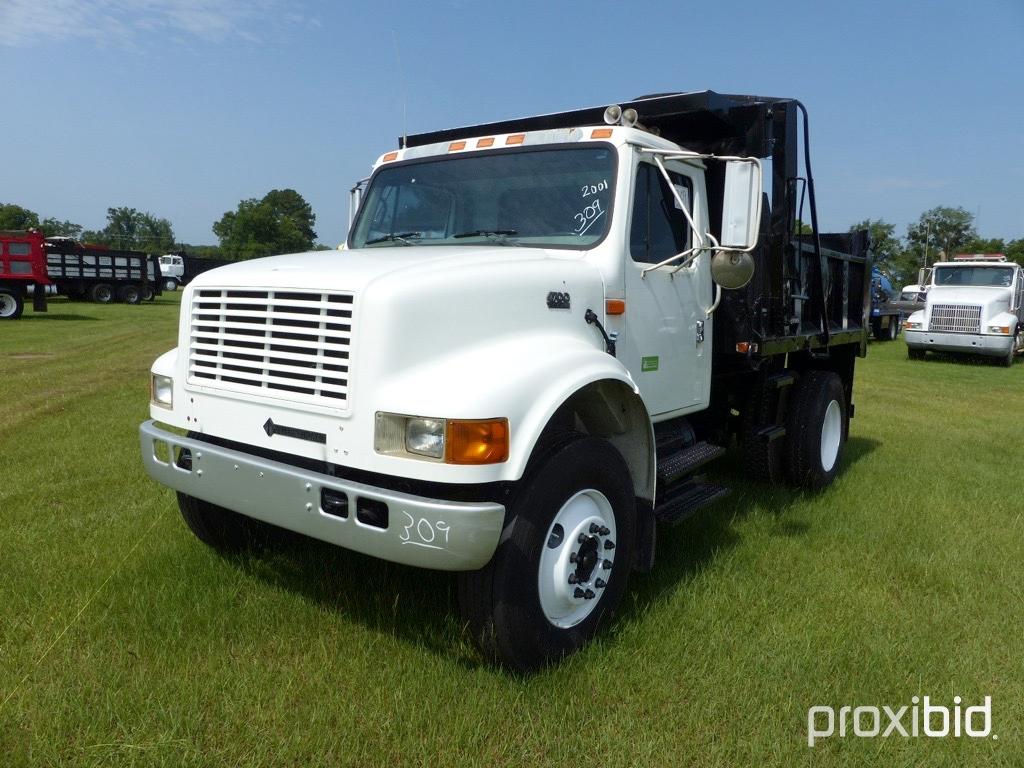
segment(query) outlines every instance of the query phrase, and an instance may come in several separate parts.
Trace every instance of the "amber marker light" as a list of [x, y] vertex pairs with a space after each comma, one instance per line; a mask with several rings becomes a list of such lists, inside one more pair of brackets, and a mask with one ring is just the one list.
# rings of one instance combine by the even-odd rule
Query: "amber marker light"
[[518, 145], [522, 144], [525, 140], [525, 134], [515, 134], [507, 136], [505, 143], [507, 145]]
[[611, 138], [613, 133], [612, 128], [600, 128], [594, 129], [591, 133], [591, 139], [604, 139]]
[[623, 315], [625, 312], [625, 301], [621, 299], [608, 299], [606, 302], [606, 314], [610, 316], [617, 315]]
[[464, 150], [466, 146], [466, 141], [457, 141], [449, 144], [448, 151], [451, 152]]
[[452, 464], [475, 465], [501, 463], [507, 461], [509, 454], [509, 434], [508, 419], [501, 418], [480, 420], [449, 420], [447, 424], [446, 451], [445, 461]]
[[388, 153], [383, 156], [382, 161], [387, 162], [394, 161], [398, 156], [398, 151], [393, 151]]
[[476, 146], [478, 148], [485, 148], [493, 146], [495, 141], [493, 137], [488, 137], [486, 138], [482, 138], [477, 141]]

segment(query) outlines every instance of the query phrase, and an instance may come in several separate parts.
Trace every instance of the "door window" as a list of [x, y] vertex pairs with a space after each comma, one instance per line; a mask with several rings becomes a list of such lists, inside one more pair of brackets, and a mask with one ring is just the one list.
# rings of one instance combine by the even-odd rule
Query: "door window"
[[[688, 224], [675, 196], [657, 167], [646, 163], [638, 165], [630, 230], [630, 255], [634, 261], [651, 264], [659, 263], [689, 248], [691, 235]], [[689, 178], [677, 173], [669, 172], [669, 177], [679, 196], [687, 206], [688, 212], [692, 212], [692, 183]]]

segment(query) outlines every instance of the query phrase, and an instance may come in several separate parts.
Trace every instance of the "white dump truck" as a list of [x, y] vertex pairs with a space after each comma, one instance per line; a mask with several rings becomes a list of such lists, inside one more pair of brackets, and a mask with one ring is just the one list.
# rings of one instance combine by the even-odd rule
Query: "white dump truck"
[[911, 315], [905, 323], [904, 335], [910, 359], [923, 359], [928, 351], [961, 352], [1000, 358], [1005, 366], [1012, 366], [1015, 356], [1024, 350], [1024, 269], [998, 254], [956, 256], [953, 261], [936, 263], [932, 269], [924, 308]]
[[[870, 281], [868, 233], [793, 235], [805, 196], [818, 233], [809, 151], [798, 170], [798, 121], [807, 148], [807, 114], [796, 100], [699, 92], [646, 97], [619, 104], [410, 136], [378, 159], [362, 192], [344, 249], [241, 262], [200, 274], [183, 291], [178, 345], [152, 366], [151, 419], [140, 427], [142, 457], [151, 477], [175, 490], [184, 520], [200, 540], [220, 550], [248, 546], [280, 527], [400, 564], [458, 572], [460, 602], [468, 626], [485, 654], [515, 670], [532, 670], [579, 648], [614, 614], [632, 571], [653, 567], [657, 525], [679, 522], [728, 492], [700, 472], [734, 443], [744, 476], [820, 490], [838, 471], [851, 415], [855, 360], [866, 352]], [[762, 159], [771, 160], [771, 202], [763, 192]]]

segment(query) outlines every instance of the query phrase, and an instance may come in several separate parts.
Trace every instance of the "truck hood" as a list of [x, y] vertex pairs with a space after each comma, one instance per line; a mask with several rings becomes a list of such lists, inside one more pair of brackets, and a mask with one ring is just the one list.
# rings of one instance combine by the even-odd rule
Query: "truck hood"
[[451, 270], [461, 271], [504, 264], [537, 262], [550, 260], [565, 261], [580, 261], [579, 252], [574, 251], [568, 256], [562, 251], [501, 246], [404, 246], [353, 250], [318, 251], [248, 260], [228, 265], [200, 274], [190, 284], [197, 287], [317, 288], [321, 289], [361, 292], [376, 280], [385, 277], [398, 277], [405, 273], [413, 280], [417, 273]]
[[1011, 289], [1000, 287], [939, 286], [933, 286], [926, 295], [929, 306], [936, 304], [957, 304], [983, 306], [993, 310], [1005, 310], [1009, 308]]

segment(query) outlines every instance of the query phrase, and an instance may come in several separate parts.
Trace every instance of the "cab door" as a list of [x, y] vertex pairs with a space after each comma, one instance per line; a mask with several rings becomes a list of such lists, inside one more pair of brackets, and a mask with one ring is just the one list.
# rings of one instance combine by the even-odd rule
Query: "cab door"
[[[713, 297], [708, 254], [702, 254], [688, 267], [677, 269], [682, 259], [656, 269], [648, 268], [692, 247], [693, 236], [676, 197], [656, 165], [640, 160], [635, 169], [624, 282], [627, 311], [620, 345], [622, 361], [633, 374], [649, 412], [654, 416], [666, 416], [706, 408], [710, 392], [711, 320], [705, 315]], [[666, 163], [672, 185], [689, 209], [698, 227], [705, 227], [705, 217], [700, 204], [695, 206], [695, 190], [701, 189], [702, 178], [699, 171], [679, 163]]]

